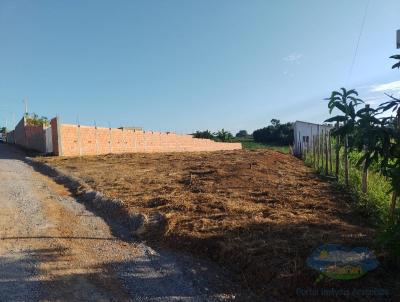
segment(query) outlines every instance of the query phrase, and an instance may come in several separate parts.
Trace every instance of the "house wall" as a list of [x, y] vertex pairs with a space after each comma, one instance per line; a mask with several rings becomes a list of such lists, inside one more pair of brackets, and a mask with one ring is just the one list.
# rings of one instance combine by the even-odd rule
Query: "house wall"
[[190, 135], [180, 135], [173, 133], [167, 133], [147, 131], [109, 128], [86, 126], [67, 124], [61, 124], [56, 118], [51, 121], [53, 137], [53, 149], [55, 155], [70, 156], [93, 155], [116, 153], [124, 153], [143, 152], [147, 153], [164, 152], [180, 152], [233, 150], [242, 149], [241, 143], [221, 143], [206, 139], [200, 139], [194, 138]]
[[300, 154], [302, 149], [303, 150], [307, 143], [303, 141], [303, 137], [308, 137], [309, 139], [308, 143], [310, 148], [312, 148], [314, 141], [314, 136], [319, 135], [327, 133], [332, 129], [332, 126], [324, 125], [320, 125], [311, 123], [303, 122], [296, 121], [294, 125], [294, 150], [296, 154]]

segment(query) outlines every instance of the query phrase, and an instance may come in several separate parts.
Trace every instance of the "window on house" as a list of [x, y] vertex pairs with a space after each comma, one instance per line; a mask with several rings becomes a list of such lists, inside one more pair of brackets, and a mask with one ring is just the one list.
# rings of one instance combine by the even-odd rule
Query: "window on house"
[[303, 136], [303, 143], [309, 143], [309, 136]]

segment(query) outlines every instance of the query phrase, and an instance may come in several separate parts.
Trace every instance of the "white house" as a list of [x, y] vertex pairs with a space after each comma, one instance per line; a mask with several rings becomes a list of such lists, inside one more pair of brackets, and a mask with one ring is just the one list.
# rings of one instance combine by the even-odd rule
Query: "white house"
[[323, 125], [312, 123], [300, 121], [296, 121], [294, 124], [294, 145], [293, 150], [295, 155], [300, 155], [304, 149], [308, 147], [312, 148], [314, 141], [314, 136], [328, 133], [333, 127], [332, 125], [326, 125], [328, 124]]

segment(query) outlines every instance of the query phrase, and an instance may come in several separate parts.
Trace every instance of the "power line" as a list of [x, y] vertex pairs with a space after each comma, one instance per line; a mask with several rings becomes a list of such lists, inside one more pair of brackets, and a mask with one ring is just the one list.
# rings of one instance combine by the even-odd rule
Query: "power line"
[[370, 0], [367, 0], [366, 6], [365, 8], [364, 15], [362, 21], [361, 28], [359, 33], [355, 50], [350, 68], [346, 84], [347, 85], [350, 80], [351, 76], [352, 76], [353, 70], [358, 52], [359, 46], [360, 41], [365, 24], [367, 14], [370, 2]]

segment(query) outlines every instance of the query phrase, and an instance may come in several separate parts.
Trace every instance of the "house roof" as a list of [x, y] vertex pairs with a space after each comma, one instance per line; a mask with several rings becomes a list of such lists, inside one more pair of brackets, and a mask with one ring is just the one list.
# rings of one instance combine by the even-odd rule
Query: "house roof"
[[319, 124], [308, 122], [300, 121], [296, 121], [295, 124], [298, 123], [300, 123], [312, 125], [324, 127], [333, 127], [333, 125], [329, 124]]

